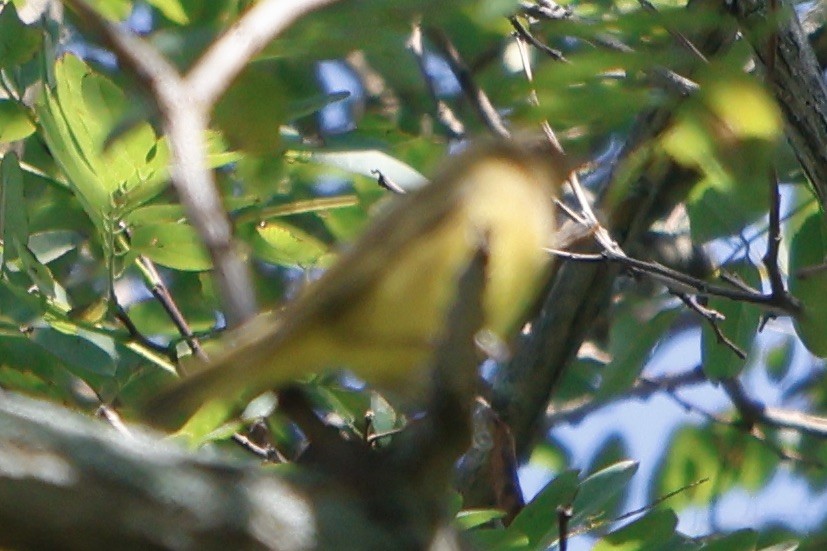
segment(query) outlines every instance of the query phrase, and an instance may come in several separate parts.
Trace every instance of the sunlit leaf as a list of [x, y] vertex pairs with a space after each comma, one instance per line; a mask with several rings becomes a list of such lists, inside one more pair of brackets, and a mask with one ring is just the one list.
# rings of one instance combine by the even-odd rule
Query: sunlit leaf
[[36, 127], [30, 118], [26, 110], [21, 107], [18, 103], [11, 100], [6, 100], [0, 99], [0, 142], [11, 142], [23, 139], [33, 133]]
[[139, 226], [134, 229], [131, 236], [131, 248], [135, 251], [146, 256], [161, 265], [181, 270], [192, 271], [201, 271], [210, 269], [212, 265], [210, 258], [197, 232], [190, 225], [171, 223], [160, 223]]

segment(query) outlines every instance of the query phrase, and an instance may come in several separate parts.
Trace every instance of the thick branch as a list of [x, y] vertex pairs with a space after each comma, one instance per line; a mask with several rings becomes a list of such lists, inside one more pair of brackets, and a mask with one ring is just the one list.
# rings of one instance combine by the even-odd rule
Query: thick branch
[[778, 2], [782, 7], [783, 13], [774, 10], [772, 0], [736, 0], [732, 5], [742, 29], [752, 45], [757, 57], [764, 65], [768, 82], [786, 121], [786, 134], [822, 205], [822, 209], [827, 210], [827, 90], [815, 55], [792, 8], [784, 3]]

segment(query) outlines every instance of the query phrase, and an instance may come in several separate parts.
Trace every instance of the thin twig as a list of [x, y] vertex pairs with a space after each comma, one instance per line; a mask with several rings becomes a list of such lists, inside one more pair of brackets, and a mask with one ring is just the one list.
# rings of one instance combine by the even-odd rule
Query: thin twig
[[[708, 60], [704, 54], [683, 34], [673, 29], [662, 20], [661, 23], [668, 33], [674, 38], [677, 43], [696, 58], [704, 63], [708, 63]], [[647, 11], [659, 17], [661, 16], [657, 8], [648, 0], [638, 0], [638, 3]]]
[[797, 411], [793, 411], [780, 408], [769, 408], [749, 396], [740, 381], [734, 378], [721, 380], [722, 387], [741, 416], [744, 423], [750, 428], [756, 425], [762, 425], [777, 428], [789, 429], [821, 438], [827, 438], [827, 418], [812, 415]]
[[702, 484], [709, 482], [709, 478], [705, 477], [685, 485], [664, 495], [659, 497], [653, 501], [637, 509], [625, 513], [614, 518], [609, 522], [619, 522], [653, 509], [664, 502], [679, 494], [694, 488]]
[[[683, 293], [686, 286], [701, 294], [716, 296], [758, 305], [772, 312], [778, 312], [786, 314], [792, 314], [796, 312], [798, 307], [793, 302], [789, 302], [770, 295], [765, 295], [740, 283], [738, 289], [734, 289], [715, 285], [682, 273], [655, 262], [648, 262], [607, 251], [597, 254], [572, 253], [555, 249], [546, 249], [551, 253], [565, 259], [582, 262], [614, 262], [625, 266], [634, 272], [646, 274], [660, 281], [672, 289]], [[726, 281], [734, 285], [735, 281], [730, 277]]]
[[428, 36], [445, 56], [465, 95], [471, 102], [480, 118], [493, 134], [501, 138], [509, 138], [511, 134], [485, 92], [476, 84], [471, 71], [454, 45], [444, 31], [437, 29], [429, 29]]
[[546, 427], [551, 428], [561, 423], [577, 423], [594, 412], [616, 402], [633, 399], [644, 400], [660, 392], [668, 390], [672, 391], [689, 386], [703, 384], [707, 380], [700, 365], [682, 373], [654, 378], [640, 377], [635, 384], [623, 393], [611, 396], [608, 400], [598, 400], [591, 398], [574, 401], [549, 410], [546, 419]]
[[701, 305], [695, 297], [682, 292], [673, 292], [689, 309], [697, 313], [707, 321], [716, 336], [718, 342], [724, 345], [732, 351], [736, 356], [742, 360], [746, 360], [747, 356], [746, 352], [724, 334], [720, 327], [719, 322], [723, 321], [725, 317], [717, 311]]
[[114, 309], [114, 316], [122, 323], [129, 333], [131, 339], [139, 343], [143, 346], [156, 352], [163, 354], [168, 357], [170, 361], [175, 362], [177, 359], [168, 347], [162, 346], [154, 342], [148, 338], [138, 329], [123, 307], [119, 304], [113, 295]]
[[779, 185], [777, 175], [773, 168], [768, 176], [769, 184], [769, 196], [770, 200], [768, 234], [768, 240], [767, 249], [763, 259], [768, 275], [770, 283], [771, 293], [776, 296], [782, 296], [787, 293], [778, 263], [781, 238], [780, 227], [780, 200]]
[[118, 432], [129, 440], [134, 439], [134, 436], [124, 423], [118, 413], [108, 406], [102, 403], [98, 408], [95, 414], [98, 417], [104, 420]]
[[252, 441], [250, 438], [240, 433], [235, 433], [231, 436], [231, 440], [246, 450], [252, 453], [266, 462], [271, 463], [288, 463], [287, 459], [283, 456], [272, 446], [261, 446]]
[[407, 194], [406, 190], [398, 184], [392, 180], [386, 177], [379, 169], [375, 169], [370, 171], [371, 174], [377, 176], [377, 182], [379, 186], [387, 190], [397, 194]]
[[763, 434], [750, 428], [748, 429], [743, 422], [735, 422], [718, 415], [706, 411], [682, 398], [677, 393], [667, 389], [665, 394], [686, 411], [696, 413], [704, 417], [711, 422], [739, 430], [754, 438], [776, 454], [781, 460], [788, 461], [792, 461], [824, 469], [824, 465], [819, 461], [805, 457], [798, 453], [785, 449], [769, 439]]
[[465, 128], [462, 122], [448, 105], [439, 97], [432, 77], [427, 70], [421, 27], [418, 25], [414, 25], [407, 44], [408, 49], [414, 54], [421, 74], [429, 94], [435, 106], [437, 119], [446, 128], [453, 139], [463, 139], [465, 135]]
[[552, 48], [535, 37], [529, 30], [516, 16], [511, 16], [509, 21], [519, 36], [533, 46], [554, 60], [566, 63], [570, 63], [565, 57], [561, 51]]

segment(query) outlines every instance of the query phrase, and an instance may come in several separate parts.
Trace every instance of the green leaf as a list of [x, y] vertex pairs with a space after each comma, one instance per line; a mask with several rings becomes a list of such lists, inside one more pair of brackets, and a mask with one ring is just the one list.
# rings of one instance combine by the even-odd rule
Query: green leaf
[[188, 15], [185, 10], [180, 1], [176, 0], [148, 0], [148, 3], [157, 9], [168, 19], [180, 25], [187, 25], [190, 21]]
[[472, 549], [479, 549], [489, 551], [525, 551], [536, 548], [531, 546], [528, 537], [514, 530], [492, 529], [471, 530], [467, 535], [473, 545]]
[[276, 220], [269, 220], [255, 225], [255, 232], [252, 243], [254, 253], [263, 260], [277, 264], [295, 266], [315, 266], [328, 254], [328, 246], [320, 240], [293, 226]]
[[794, 317], [794, 323], [797, 334], [809, 351], [820, 357], [827, 357], [827, 303], [824, 299], [827, 294], [827, 238], [827, 229], [824, 224], [823, 215], [819, 212], [814, 212], [803, 223], [798, 231], [793, 237], [789, 251], [790, 292], [803, 303], [802, 311]]
[[31, 340], [52, 354], [79, 376], [83, 378], [90, 373], [107, 376], [113, 376], [117, 368], [118, 354], [114, 340], [110, 337], [95, 333], [64, 322], [53, 321], [48, 325], [42, 325], [33, 329], [30, 336]]
[[755, 551], [758, 535], [754, 530], [748, 529], [742, 529], [726, 536], [714, 539], [713, 541], [705, 544], [701, 549], [704, 551]]
[[[761, 311], [754, 305], [717, 297], [711, 297], [707, 306], [725, 316], [724, 320], [718, 322], [718, 326], [724, 336], [746, 354], [750, 354], [760, 320]], [[704, 323], [702, 331], [702, 359], [704, 372], [712, 381], [738, 376], [747, 362], [737, 356], [731, 348], [720, 340], [708, 323]], [[761, 280], [757, 269], [747, 260], [743, 260], [736, 264], [726, 268], [738, 276], [746, 283], [756, 289], [761, 289]]]
[[207, 251], [195, 229], [186, 224], [168, 223], [157, 223], [134, 228], [130, 242], [132, 250], [148, 257], [158, 264], [179, 270], [190, 271], [202, 271], [211, 269], [212, 263]]
[[29, 237], [28, 219], [26, 209], [26, 203], [23, 188], [23, 176], [15, 153], [10, 152], [5, 155], [0, 163], [0, 224], [0, 235], [3, 239], [2, 259], [3, 265], [18, 256], [15, 243], [27, 244]]
[[41, 46], [41, 32], [34, 26], [27, 26], [22, 23], [13, 4], [7, 1], [0, 12], [0, 70], [20, 65], [32, 58]]
[[581, 482], [574, 501], [572, 505], [573, 515], [571, 522], [574, 525], [578, 524], [594, 517], [605, 517], [605, 509], [608, 503], [618, 494], [626, 488], [630, 480], [637, 470], [639, 465], [636, 461], [627, 460], [618, 462], [591, 475]]
[[36, 128], [25, 109], [16, 102], [11, 100], [4, 99], [0, 99], [0, 143], [5, 142], [11, 142], [21, 140], [32, 134]]
[[[396, 411], [388, 401], [383, 396], [376, 392], [371, 392], [371, 397], [370, 412], [372, 413], [371, 422], [372, 427], [375, 434], [380, 434], [388, 432], [398, 428], [400, 419]], [[390, 438], [379, 439], [379, 442], [384, 445], [390, 442]]]
[[486, 524], [492, 521], [503, 518], [505, 514], [502, 510], [496, 509], [475, 509], [459, 511], [454, 521], [455, 526], [461, 530], [469, 530]]
[[281, 82], [270, 72], [256, 65], [247, 67], [222, 96], [215, 108], [214, 120], [232, 146], [256, 154], [272, 154], [278, 151], [281, 141], [279, 127], [285, 120], [285, 105], [281, 100], [285, 95]]
[[22, 264], [26, 272], [31, 280], [37, 287], [42, 296], [48, 299], [63, 311], [68, 311], [71, 307], [65, 290], [57, 281], [49, 268], [40, 262], [28, 247], [16, 240], [12, 244], [16, 249]]
[[[713, 496], [728, 489], [732, 484], [726, 480], [714, 481], [721, 471], [719, 451], [713, 441], [714, 435], [707, 429], [692, 427], [684, 427], [683, 429], [675, 431], [665, 448], [670, 451], [664, 455], [657, 469], [653, 489], [652, 500], [671, 493], [681, 488], [688, 488], [669, 498], [669, 504], [678, 511], [689, 505], [702, 506], [709, 503]], [[695, 485], [701, 479], [711, 479], [705, 483]]]
[[784, 341], [766, 352], [765, 362], [767, 373], [771, 381], [778, 383], [788, 374], [791, 367], [795, 350], [796, 340], [792, 337], [786, 337]]
[[665, 551], [669, 548], [664, 547], [674, 535], [678, 519], [674, 512], [670, 510], [656, 510], [648, 512], [645, 516], [610, 533], [597, 542], [592, 551], [653, 551], [662, 549]]
[[103, 16], [113, 21], [122, 21], [128, 17], [132, 8], [132, 2], [129, 0], [92, 0], [90, 3], [97, 12]]
[[286, 116], [287, 120], [294, 120], [314, 113], [329, 105], [343, 100], [347, 98], [351, 95], [349, 91], [339, 91], [329, 93], [312, 95], [313, 96], [292, 101], [288, 104]]
[[610, 348], [612, 360], [601, 372], [601, 384], [597, 393], [597, 398], [604, 398], [625, 391], [636, 381], [654, 348], [681, 312], [676, 309], [662, 310], [653, 314], [649, 309], [639, 308], [635, 309], [635, 305], [626, 303], [614, 319], [610, 331]]
[[55, 230], [36, 233], [29, 236], [29, 248], [40, 263], [47, 264], [61, 257], [70, 251], [75, 249], [82, 241], [81, 236], [76, 232], [68, 230]]
[[570, 470], [561, 473], [545, 486], [532, 501], [525, 506], [515, 518], [508, 529], [508, 533], [515, 533], [526, 536], [535, 548], [544, 548], [554, 542], [559, 537], [558, 516], [557, 509], [571, 504], [577, 491], [578, 483], [578, 471]]

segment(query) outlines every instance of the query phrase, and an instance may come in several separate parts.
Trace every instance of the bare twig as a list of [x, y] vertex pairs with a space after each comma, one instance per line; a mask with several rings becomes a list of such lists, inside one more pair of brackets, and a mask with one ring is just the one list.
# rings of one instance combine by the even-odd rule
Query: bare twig
[[462, 139], [465, 135], [465, 128], [462, 122], [448, 105], [439, 96], [437, 92], [432, 78], [427, 69], [421, 27], [418, 25], [414, 25], [407, 46], [414, 55], [416, 59], [419, 69], [432, 100], [435, 106], [437, 119], [448, 131], [453, 139]]
[[133, 434], [131, 432], [126, 426], [118, 413], [108, 406], [104, 404], [101, 404], [96, 411], [96, 416], [104, 420], [118, 432], [123, 436], [130, 440], [134, 438]]
[[[679, 32], [672, 29], [670, 25], [667, 25], [665, 21], [661, 20], [661, 22], [666, 30], [675, 40], [678, 44], [691, 54], [704, 63], [708, 63], [708, 59], [706, 57], [686, 36]], [[660, 14], [657, 8], [648, 0], [638, 0], [638, 3], [648, 12], [660, 17]]]
[[697, 366], [690, 370], [678, 374], [652, 378], [642, 377], [630, 388], [626, 392], [612, 396], [607, 400], [597, 400], [592, 398], [576, 401], [549, 409], [546, 419], [546, 427], [550, 428], [561, 423], [577, 423], [592, 413], [602, 408], [619, 401], [633, 399], [644, 400], [662, 391], [672, 391], [689, 386], [701, 384], [707, 381], [701, 366]]
[[381, 171], [377, 170], [370, 170], [371, 174], [377, 176], [377, 182], [379, 186], [387, 190], [397, 194], [405, 194], [408, 192], [398, 184], [392, 180], [386, 177]]
[[518, 36], [553, 59], [560, 62], [569, 63], [561, 51], [552, 48], [535, 37], [530, 31], [516, 16], [511, 16], [509, 21], [516, 32]]
[[756, 425], [762, 425], [777, 428], [789, 429], [821, 438], [827, 438], [827, 418], [812, 415], [797, 411], [793, 411], [780, 408], [769, 408], [749, 396], [740, 381], [734, 378], [721, 380], [722, 387], [727, 394], [740, 415], [744, 424], [751, 430]]
[[288, 461], [273, 446], [261, 446], [252, 441], [250, 438], [240, 433], [234, 433], [230, 439], [244, 449], [250, 452], [264, 461], [270, 463], [285, 463]]
[[746, 360], [747, 354], [740, 347], [724, 334], [718, 323], [726, 318], [719, 312], [702, 305], [698, 301], [694, 296], [679, 292], [674, 292], [675, 295], [691, 310], [697, 313], [707, 321], [716, 336], [718, 342], [724, 345], [732, 351], [736, 356], [742, 360]]
[[[607, 251], [597, 254], [587, 254], [573, 253], [552, 249], [548, 249], [550, 253], [569, 260], [584, 262], [609, 262], [618, 263], [637, 273], [646, 274], [660, 281], [673, 290], [684, 293], [687, 287], [700, 294], [717, 296], [758, 305], [772, 312], [779, 312], [785, 314], [794, 314], [798, 308], [796, 303], [786, 299], [763, 294], [729, 277], [726, 281], [739, 287], [735, 289], [714, 285], [654, 262], [648, 262]], [[722, 274], [722, 278], [728, 277]]]
[[473, 105], [480, 118], [490, 131], [500, 138], [510, 138], [510, 133], [499, 114], [484, 91], [476, 84], [471, 71], [452, 42], [444, 32], [438, 29], [431, 29], [427, 32], [429, 37], [445, 56], [465, 95]]

